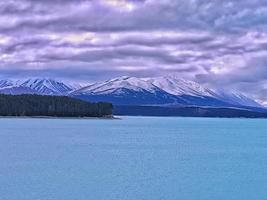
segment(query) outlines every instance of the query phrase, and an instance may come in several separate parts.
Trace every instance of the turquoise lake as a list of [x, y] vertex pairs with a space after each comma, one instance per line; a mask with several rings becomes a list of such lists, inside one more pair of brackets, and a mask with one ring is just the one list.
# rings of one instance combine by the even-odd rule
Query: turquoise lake
[[267, 199], [267, 120], [261, 119], [231, 119], [152, 117], [122, 117], [121, 120], [75, 119], [26, 119], [5, 118], [0, 119], [0, 200], [262, 200]]

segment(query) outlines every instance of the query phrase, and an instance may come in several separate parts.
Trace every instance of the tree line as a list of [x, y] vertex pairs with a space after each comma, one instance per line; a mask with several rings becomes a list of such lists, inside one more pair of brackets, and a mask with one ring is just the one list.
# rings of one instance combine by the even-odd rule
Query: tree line
[[100, 117], [111, 116], [113, 108], [112, 104], [103, 102], [95, 103], [91, 103], [76, 99], [64, 96], [52, 96], [30, 95], [27, 94], [23, 95], [6, 95], [0, 94], [0, 116], [42, 116], [65, 117]]

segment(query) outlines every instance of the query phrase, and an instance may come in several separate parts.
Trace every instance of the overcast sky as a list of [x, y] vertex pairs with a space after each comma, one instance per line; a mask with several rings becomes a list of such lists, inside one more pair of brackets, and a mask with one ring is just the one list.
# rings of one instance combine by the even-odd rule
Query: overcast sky
[[260, 101], [267, 103], [267, 0], [261, 0], [6, 0], [0, 2], [0, 78], [47, 77], [62, 79], [94, 81], [125, 75], [140, 77], [174, 74], [206, 85], [210, 87], [221, 87], [231, 90], [238, 90]]

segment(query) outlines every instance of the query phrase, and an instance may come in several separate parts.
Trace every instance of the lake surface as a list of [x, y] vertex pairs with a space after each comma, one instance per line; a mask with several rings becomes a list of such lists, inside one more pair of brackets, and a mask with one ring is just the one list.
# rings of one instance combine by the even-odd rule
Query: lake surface
[[123, 117], [122, 120], [34, 119], [0, 119], [0, 200], [227, 200], [262, 200], [267, 199], [267, 120], [257, 119], [227, 119], [181, 118], [139, 117]]

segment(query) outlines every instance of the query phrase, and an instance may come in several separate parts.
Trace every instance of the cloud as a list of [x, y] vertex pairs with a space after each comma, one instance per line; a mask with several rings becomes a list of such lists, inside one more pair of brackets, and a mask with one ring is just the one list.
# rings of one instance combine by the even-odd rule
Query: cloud
[[237, 89], [263, 102], [267, 102], [263, 94], [266, 94], [267, 86], [266, 68], [267, 56], [266, 52], [267, 46], [267, 5], [265, 1], [259, 0], [212, 0], [90, 0], [7, 0], [0, 2], [0, 71], [3, 78], [41, 75], [69, 79], [100, 80], [122, 75], [147, 76], [154, 76], [177, 73], [182, 77], [190, 78], [212, 87], [221, 87]]

